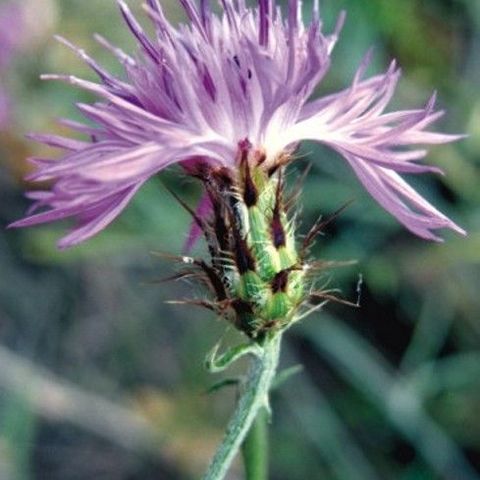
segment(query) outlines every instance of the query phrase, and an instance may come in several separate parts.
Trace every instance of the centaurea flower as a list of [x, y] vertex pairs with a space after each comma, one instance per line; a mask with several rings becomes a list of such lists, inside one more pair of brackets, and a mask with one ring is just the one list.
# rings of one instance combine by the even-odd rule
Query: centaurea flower
[[21, 52], [37, 44], [39, 39], [43, 37], [51, 28], [56, 16], [54, 4], [49, 0], [43, 0], [40, 13], [37, 0], [24, 0], [20, 1], [10, 0], [0, 4], [0, 130], [8, 126], [13, 102], [8, 91], [6, 79], [14, 59]]
[[11, 106], [9, 96], [5, 87], [5, 75], [16, 49], [18, 38], [19, 27], [21, 27], [22, 21], [21, 9], [19, 5], [10, 2], [0, 6], [0, 96], [0, 129], [3, 129], [7, 124], [9, 119]]
[[150, 178], [170, 165], [180, 164], [187, 174], [202, 180], [205, 193], [195, 211], [190, 210], [194, 220], [187, 246], [203, 231], [212, 261], [187, 257], [176, 258], [187, 266], [174, 278], [196, 278], [209, 287], [215, 300], [190, 300], [186, 302], [207, 307], [228, 320], [248, 337], [248, 342], [218, 355], [218, 345], [209, 356], [207, 366], [216, 372], [246, 353], [254, 357], [244, 388], [221, 445], [208, 468], [205, 480], [222, 479], [260, 408], [268, 406], [268, 394], [276, 371], [282, 334], [287, 328], [329, 300], [338, 300], [332, 292], [315, 289], [315, 272], [324, 268], [325, 263], [308, 261], [308, 248], [324, 223], [316, 223], [300, 244], [295, 237], [295, 219], [291, 212], [297, 196], [286, 196], [283, 173], [299, 143], [305, 139], [323, 143], [341, 154], [373, 197], [412, 232], [426, 239], [439, 240], [435, 231], [443, 227], [465, 232], [430, 204], [403, 180], [399, 173], [438, 172], [437, 168], [418, 163], [427, 153], [417, 145], [452, 142], [460, 136], [435, 133], [424, 130], [443, 114], [434, 110], [435, 95], [420, 109], [385, 113], [401, 73], [393, 62], [385, 73], [364, 80], [368, 57], [361, 63], [349, 88], [317, 100], [309, 98], [330, 67], [330, 57], [345, 18], [342, 13], [332, 34], [323, 35], [317, 1], [313, 5], [310, 25], [303, 24], [300, 0], [289, 0], [286, 16], [273, 0], [259, 0], [257, 8], [248, 8], [243, 0], [222, 0], [222, 14], [213, 13], [208, 0], [179, 0], [191, 22], [174, 27], [168, 22], [158, 0], [148, 0], [145, 9], [155, 28], [155, 38], [148, 38], [123, 0], [117, 0], [124, 18], [140, 47], [135, 59], [97, 35], [97, 40], [118, 58], [126, 73], [123, 79], [110, 74], [84, 52], [63, 39], [99, 76], [99, 83], [65, 75], [44, 75], [45, 79], [63, 80], [98, 95], [100, 102], [77, 106], [93, 126], [64, 120], [63, 124], [89, 137], [86, 141], [53, 135], [32, 135], [34, 139], [64, 151], [60, 160], [34, 157], [37, 169], [28, 179], [51, 182], [51, 189], [28, 194], [35, 202], [30, 216], [12, 225], [27, 226], [72, 217], [78, 221], [72, 231], [59, 242], [59, 247], [69, 247], [92, 237], [118, 216], [142, 185]]
[[248, 141], [253, 158], [262, 158], [261, 169], [268, 172], [289, 162], [293, 151], [302, 140], [311, 140], [325, 144], [340, 153], [351, 166], [364, 186], [377, 201], [411, 231], [424, 238], [438, 240], [435, 230], [447, 227], [461, 233], [465, 232], [423, 198], [401, 178], [400, 173], [436, 172], [438, 168], [417, 163], [427, 152], [417, 145], [439, 144], [457, 140], [459, 136], [429, 132], [424, 130], [443, 114], [434, 110], [434, 96], [422, 108], [385, 113], [386, 108], [394, 92], [400, 73], [394, 61], [385, 73], [364, 80], [368, 60], [362, 62], [349, 88], [320, 99], [310, 99], [312, 92], [328, 71], [331, 53], [345, 19], [342, 13], [332, 34], [323, 34], [317, 1], [314, 5], [310, 25], [303, 24], [300, 0], [289, 0], [286, 16], [272, 0], [259, 0], [257, 8], [248, 8], [243, 0], [223, 0], [221, 14], [212, 11], [208, 0], [201, 0], [199, 7], [191, 0], [180, 0], [190, 22], [175, 27], [170, 24], [157, 0], [148, 0], [145, 9], [155, 28], [155, 38], [147, 37], [123, 0], [118, 0], [123, 17], [139, 44], [138, 56], [133, 58], [98, 35], [97, 40], [117, 57], [126, 72], [122, 79], [106, 71], [84, 52], [63, 39], [98, 75], [100, 83], [65, 75], [46, 75], [42, 78], [63, 80], [94, 93], [101, 99], [95, 104], [79, 104], [78, 108], [94, 126], [65, 121], [73, 130], [89, 135], [89, 140], [78, 140], [52, 135], [36, 135], [32, 137], [64, 152], [60, 160], [32, 158], [37, 168], [28, 180], [53, 182], [50, 190], [31, 192], [34, 214], [12, 225], [28, 226], [70, 217], [77, 219], [74, 229], [58, 243], [60, 247], [69, 247], [92, 237], [118, 216], [145, 181], [172, 164], [181, 164], [190, 172], [206, 165], [211, 169], [225, 168], [233, 178], [238, 174], [239, 142]]

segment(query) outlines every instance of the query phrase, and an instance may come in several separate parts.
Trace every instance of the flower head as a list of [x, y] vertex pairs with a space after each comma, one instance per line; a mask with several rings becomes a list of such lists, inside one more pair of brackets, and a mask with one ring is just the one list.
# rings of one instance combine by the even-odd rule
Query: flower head
[[[38, 170], [30, 176], [31, 180], [53, 182], [51, 190], [29, 194], [35, 201], [33, 211], [43, 210], [17, 222], [13, 226], [27, 226], [69, 217], [77, 219], [76, 227], [58, 245], [66, 247], [79, 243], [99, 232], [121, 212], [145, 181], [168, 166], [177, 163], [196, 176], [208, 169], [225, 171], [234, 177], [238, 175], [242, 146], [247, 142], [249, 155], [268, 176], [291, 159], [291, 154], [301, 140], [313, 140], [330, 146], [343, 156], [372, 196], [411, 231], [424, 238], [438, 239], [434, 232], [438, 228], [450, 228], [462, 233], [462, 229], [428, 203], [401, 178], [399, 173], [422, 173], [439, 169], [417, 163], [427, 152], [416, 145], [450, 142], [460, 137], [424, 131], [442, 112], [434, 112], [434, 97], [421, 109], [385, 113], [399, 77], [399, 71], [393, 62], [386, 73], [363, 80], [367, 59], [361, 64], [350, 88], [318, 100], [310, 99], [313, 90], [328, 71], [331, 53], [344, 20], [342, 13], [332, 34], [323, 34], [316, 1], [309, 26], [303, 23], [300, 0], [289, 0], [286, 14], [271, 0], [259, 0], [257, 8], [248, 8], [243, 0], [222, 0], [223, 12], [217, 15], [211, 10], [209, 1], [180, 0], [190, 22], [174, 27], [168, 22], [158, 0], [147, 0], [146, 11], [155, 28], [155, 38], [148, 38], [123, 0], [118, 0], [123, 17], [138, 42], [139, 52], [135, 59], [97, 35], [97, 40], [117, 57], [126, 72], [124, 78], [119, 78], [106, 71], [82, 50], [61, 39], [83, 59], [99, 77], [98, 83], [71, 76], [45, 75], [46, 79], [63, 80], [98, 95], [99, 102], [77, 106], [93, 126], [64, 121], [73, 130], [89, 135], [84, 141], [49, 135], [35, 135], [35, 139], [61, 149], [64, 153], [60, 160], [33, 158]], [[200, 210], [206, 215], [212, 210], [208, 200], [203, 200]]]
[[0, 130], [4, 128], [8, 123], [10, 111], [10, 99], [3, 83], [4, 74], [8, 67], [15, 52], [18, 39], [18, 29], [21, 25], [21, 8], [11, 2], [0, 6], [0, 76]]
[[5, 69], [8, 65], [19, 41], [22, 36], [18, 34], [23, 24], [22, 17], [22, 11], [21, 6], [12, 2], [8, 2], [0, 6], [0, 39], [2, 47], [0, 50], [0, 70]]
[[22, 0], [22, 2], [10, 0], [0, 4], [0, 128], [1, 129], [8, 126], [11, 111], [12, 103], [5, 84], [5, 79], [13, 60], [21, 52], [37, 44], [39, 39], [43, 37], [50, 29], [55, 20], [55, 9], [53, 3], [49, 0], [43, 0], [41, 12], [38, 11], [38, 2], [34, 0]]

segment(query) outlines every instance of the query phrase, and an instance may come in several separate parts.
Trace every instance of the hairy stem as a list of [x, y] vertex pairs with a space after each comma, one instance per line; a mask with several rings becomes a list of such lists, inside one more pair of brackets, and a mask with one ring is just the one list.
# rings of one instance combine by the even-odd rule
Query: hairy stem
[[223, 480], [231, 464], [259, 411], [261, 407], [268, 407], [268, 393], [277, 368], [280, 349], [281, 334], [277, 334], [272, 338], [266, 339], [259, 355], [254, 357], [247, 378], [244, 390], [240, 398], [236, 409], [227, 427], [226, 433], [209, 466], [203, 480]]

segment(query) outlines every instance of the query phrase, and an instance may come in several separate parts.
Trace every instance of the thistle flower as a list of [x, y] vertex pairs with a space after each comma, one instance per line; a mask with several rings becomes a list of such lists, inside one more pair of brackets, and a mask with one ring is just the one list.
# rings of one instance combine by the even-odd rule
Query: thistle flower
[[0, 129], [7, 125], [11, 108], [8, 94], [3, 83], [4, 74], [14, 54], [17, 40], [15, 33], [20, 25], [21, 13], [21, 9], [12, 3], [7, 3], [0, 6], [0, 91]]
[[41, 12], [38, 9], [38, 2], [34, 0], [22, 0], [22, 2], [14, 1], [5, 2], [0, 5], [0, 115], [0, 128], [6, 127], [10, 118], [12, 102], [4, 83], [4, 79], [7, 75], [8, 71], [15, 56], [32, 46], [50, 30], [55, 20], [56, 12], [53, 3], [49, 0], [43, 0]]
[[0, 6], [0, 39], [2, 47], [0, 50], [0, 70], [4, 70], [9, 63], [17, 45], [19, 41], [18, 29], [22, 24], [22, 14], [20, 6], [15, 4], [12, 2], [8, 2]]
[[100, 100], [93, 104], [78, 104], [78, 108], [93, 125], [62, 120], [70, 129], [87, 135], [88, 141], [52, 135], [35, 135], [31, 138], [64, 151], [60, 160], [32, 158], [37, 169], [28, 179], [52, 183], [50, 190], [29, 193], [34, 202], [30, 216], [12, 225], [27, 226], [72, 217], [77, 221], [72, 231], [59, 242], [59, 247], [69, 247], [92, 237], [118, 216], [145, 181], [174, 163], [202, 182], [206, 193], [195, 211], [191, 211], [195, 223], [189, 239], [190, 245], [201, 232], [205, 235], [212, 261], [181, 256], [177, 259], [188, 266], [175, 278], [194, 277], [209, 287], [215, 299], [189, 301], [214, 310], [253, 340], [218, 357], [215, 347], [208, 364], [217, 371], [247, 352], [254, 356], [237, 408], [204, 479], [222, 479], [261, 406], [268, 407], [268, 396], [277, 366], [282, 332], [322, 301], [334, 298], [330, 292], [315, 290], [313, 273], [325, 266], [307, 259], [309, 246], [323, 224], [314, 225], [302, 244], [296, 243], [294, 214], [290, 211], [296, 199], [285, 195], [283, 173], [300, 141], [307, 140], [323, 143], [341, 154], [373, 197], [412, 232], [426, 239], [440, 240], [435, 231], [444, 228], [465, 232], [412, 189], [398, 174], [435, 172], [439, 169], [418, 163], [427, 153], [419, 145], [442, 144], [460, 137], [425, 131], [443, 113], [434, 111], [435, 95], [420, 109], [385, 113], [401, 73], [393, 62], [385, 73], [365, 79], [369, 56], [360, 65], [349, 88], [314, 101], [310, 96], [329, 69], [331, 54], [345, 19], [342, 13], [331, 35], [322, 33], [318, 1], [314, 0], [310, 25], [303, 24], [300, 0], [289, 0], [286, 15], [273, 0], [259, 0], [256, 8], [247, 7], [244, 0], [222, 0], [222, 13], [214, 14], [208, 0], [180, 0], [190, 22], [174, 27], [168, 22], [158, 0], [146, 0], [145, 10], [156, 30], [153, 39], [147, 36], [123, 0], [117, 0], [127, 25], [139, 44], [139, 53], [134, 59], [99, 35], [95, 38], [119, 60], [126, 72], [122, 78], [110, 74], [82, 50], [59, 38], [63, 43], [74, 50], [100, 78], [98, 83], [66, 75], [43, 75], [45, 79], [63, 80], [97, 95]]
[[44, 75], [44, 79], [62, 80], [96, 94], [101, 100], [93, 104], [79, 104], [78, 108], [93, 126], [64, 121], [67, 126], [90, 137], [86, 141], [51, 135], [32, 135], [34, 139], [62, 150], [64, 155], [57, 161], [47, 158], [32, 158], [37, 169], [28, 180], [53, 182], [50, 190], [28, 194], [35, 202], [31, 211], [45, 210], [16, 222], [12, 226], [28, 226], [70, 217], [76, 218], [76, 227], [58, 243], [60, 247], [69, 247], [92, 237], [117, 217], [146, 180], [172, 164], [181, 164], [190, 172], [199, 164], [228, 170], [233, 178], [238, 174], [239, 142], [247, 140], [256, 156], [262, 157], [262, 170], [269, 171], [289, 162], [296, 147], [303, 140], [312, 140], [327, 145], [341, 154], [373, 197], [412, 232], [426, 239], [440, 240], [434, 230], [447, 227], [461, 233], [465, 232], [423, 198], [401, 178], [400, 173], [439, 172], [438, 168], [417, 163], [427, 152], [417, 145], [438, 144], [454, 141], [460, 136], [429, 132], [424, 130], [444, 113], [434, 111], [435, 95], [420, 109], [385, 113], [401, 73], [393, 61], [385, 73], [364, 80], [368, 57], [361, 63], [349, 88], [320, 99], [310, 100], [312, 92], [328, 71], [331, 54], [344, 20], [342, 13], [332, 34], [323, 35], [317, 1], [313, 6], [311, 24], [303, 24], [300, 0], [289, 0], [286, 16], [272, 0], [259, 0], [257, 8], [248, 8], [242, 0], [223, 0], [221, 14], [213, 14], [208, 0], [201, 0], [199, 7], [191, 0], [180, 0], [191, 23], [174, 27], [166, 19], [158, 0], [148, 0], [145, 9], [155, 28], [155, 38], [147, 37], [123, 0], [118, 0], [123, 17], [139, 45], [138, 56], [134, 59], [98, 35], [97, 40], [117, 57], [125, 71], [125, 78], [119, 78], [106, 71], [82, 50], [61, 39], [91, 67], [101, 80], [97, 83], [72, 76]]

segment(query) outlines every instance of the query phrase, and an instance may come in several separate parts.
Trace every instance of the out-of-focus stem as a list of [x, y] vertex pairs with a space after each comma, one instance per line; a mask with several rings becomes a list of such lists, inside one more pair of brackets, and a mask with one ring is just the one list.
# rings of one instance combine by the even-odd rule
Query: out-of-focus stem
[[264, 409], [260, 409], [242, 445], [242, 454], [245, 471], [246, 480], [268, 480], [268, 412]]
[[271, 338], [266, 339], [258, 356], [253, 357], [252, 364], [248, 373], [243, 393], [239, 399], [237, 407], [228, 425], [224, 438], [211, 462], [203, 480], [223, 480], [233, 460], [252, 425], [261, 407], [268, 407], [268, 398], [269, 390], [277, 369], [280, 349], [281, 335], [277, 334]]
[[66, 422], [91, 432], [134, 452], [146, 451], [157, 456], [164, 456], [159, 446], [161, 439], [145, 418], [127, 407], [112, 402], [95, 394], [87, 392], [45, 370], [0, 345], [0, 397], [4, 390], [21, 399], [36, 413], [51, 421], [57, 421]]

